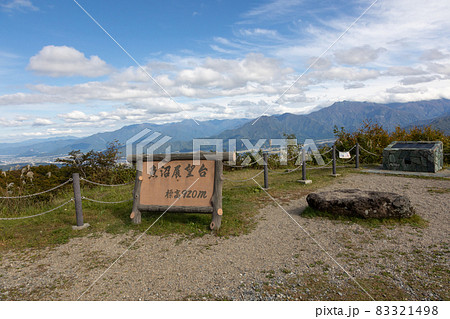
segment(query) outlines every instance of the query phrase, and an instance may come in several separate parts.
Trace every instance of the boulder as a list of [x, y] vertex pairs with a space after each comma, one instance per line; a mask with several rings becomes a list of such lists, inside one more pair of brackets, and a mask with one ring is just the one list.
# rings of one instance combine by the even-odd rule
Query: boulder
[[408, 198], [404, 196], [395, 193], [371, 191], [365, 191], [357, 189], [343, 189], [340, 190], [312, 193], [307, 196], [308, 205], [315, 210], [326, 212], [337, 215], [350, 216], [359, 216], [365, 218], [399, 218], [412, 216], [415, 212]]

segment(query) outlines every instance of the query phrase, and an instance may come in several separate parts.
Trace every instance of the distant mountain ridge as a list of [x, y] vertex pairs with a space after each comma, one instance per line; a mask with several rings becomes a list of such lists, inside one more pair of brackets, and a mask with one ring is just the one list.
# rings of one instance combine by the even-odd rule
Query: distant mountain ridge
[[237, 127], [250, 120], [247, 119], [237, 119], [198, 121], [198, 124], [193, 119], [159, 125], [148, 123], [125, 126], [115, 131], [98, 133], [82, 138], [75, 138], [42, 140], [41, 142], [34, 140], [31, 144], [29, 140], [19, 143], [4, 143], [0, 144], [0, 155], [34, 156], [55, 155], [62, 155], [74, 150], [78, 150], [85, 152], [92, 150], [99, 151], [106, 149], [109, 143], [116, 140], [121, 144], [125, 145], [126, 141], [143, 130], [146, 129], [172, 137], [171, 142], [177, 145], [183, 145], [183, 142], [190, 141], [194, 138], [200, 138], [219, 133], [224, 130]]
[[430, 120], [424, 120], [414, 123], [406, 128], [410, 128], [414, 126], [422, 127], [426, 126], [430, 126], [435, 129], [439, 130], [443, 132], [447, 135], [450, 135], [450, 114], [445, 114], [447, 115], [440, 116], [436, 118], [434, 118]]
[[450, 100], [443, 99], [438, 100], [402, 103], [380, 104], [368, 102], [348, 102], [350, 101], [337, 102], [330, 106], [305, 115], [298, 115], [287, 113], [281, 115], [267, 116], [262, 117], [254, 123], [254, 121], [249, 122], [238, 128], [222, 132], [217, 136], [224, 139], [235, 138], [247, 138], [251, 140], [257, 140], [261, 138], [282, 138], [284, 134], [294, 134], [298, 139], [303, 140], [307, 138], [320, 139], [334, 138], [333, 130], [334, 126], [343, 127], [350, 132], [357, 130], [362, 124], [364, 120], [370, 120], [380, 124], [389, 131], [394, 130], [396, 126], [405, 127], [415, 122], [432, 119], [450, 113]]
[[81, 138], [69, 137], [27, 141], [19, 143], [0, 143], [0, 155], [21, 156], [35, 156], [64, 155], [73, 150], [80, 150], [84, 152], [91, 150], [100, 151], [105, 149], [109, 143], [115, 140], [124, 145], [128, 139], [145, 129], [160, 133], [172, 137], [170, 144], [173, 152], [180, 151], [190, 151], [192, 146], [192, 139], [201, 138], [241, 139], [245, 138], [255, 141], [261, 138], [271, 139], [283, 138], [284, 134], [294, 134], [301, 141], [307, 138], [320, 139], [329, 139], [334, 137], [333, 130], [334, 126], [343, 127], [350, 132], [359, 128], [364, 120], [369, 120], [381, 124], [385, 129], [392, 131], [396, 126], [407, 127], [416, 123], [423, 125], [429, 123], [437, 127], [443, 127], [448, 135], [450, 108], [450, 100], [442, 99], [438, 100], [398, 103], [379, 104], [370, 102], [353, 102], [347, 101], [337, 102], [329, 106], [305, 115], [285, 114], [261, 117], [257, 121], [246, 119], [215, 120], [203, 121], [197, 125], [194, 120], [189, 120], [159, 125], [150, 123], [129, 125], [111, 132], [104, 132]]

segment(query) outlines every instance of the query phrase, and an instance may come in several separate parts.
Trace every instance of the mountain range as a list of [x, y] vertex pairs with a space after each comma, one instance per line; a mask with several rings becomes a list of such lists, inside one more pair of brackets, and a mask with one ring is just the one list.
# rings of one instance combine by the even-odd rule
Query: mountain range
[[57, 138], [30, 140], [18, 143], [0, 143], [0, 155], [8, 155], [13, 157], [65, 155], [72, 150], [78, 150], [85, 152], [92, 150], [100, 151], [105, 149], [109, 143], [115, 140], [124, 145], [128, 139], [145, 129], [172, 137], [170, 141], [164, 145], [164, 149], [169, 143], [174, 151], [191, 151], [193, 138], [203, 138], [240, 139], [246, 138], [255, 141], [261, 138], [272, 139], [281, 138], [286, 134], [294, 134], [301, 141], [307, 138], [320, 139], [330, 139], [334, 137], [333, 130], [334, 126], [343, 127], [350, 132], [359, 128], [364, 120], [369, 120], [380, 124], [386, 129], [391, 131], [397, 126], [405, 127], [429, 125], [442, 130], [450, 135], [450, 99], [435, 100], [400, 103], [377, 104], [379, 103], [343, 101], [310, 113], [299, 115], [287, 113], [279, 115], [264, 116], [256, 120], [245, 119], [213, 120], [199, 122], [199, 126], [194, 120], [188, 120], [160, 125], [148, 123], [125, 126], [115, 131], [98, 133], [90, 136], [79, 138], [70, 136]]
[[438, 117], [450, 115], [450, 100], [442, 99], [438, 100], [402, 103], [381, 104], [366, 102], [351, 102], [347, 101], [337, 102], [330, 106], [305, 115], [298, 115], [286, 113], [281, 115], [268, 116], [262, 117], [258, 120], [249, 122], [238, 128], [222, 132], [219, 137], [226, 139], [231, 138], [247, 138], [253, 140], [261, 138], [281, 138], [285, 134], [294, 134], [298, 139], [303, 140], [307, 138], [320, 139], [326, 139], [333, 138], [333, 126], [343, 127], [349, 132], [357, 130], [362, 124], [364, 120], [369, 120], [380, 124], [389, 131], [394, 130], [396, 126], [406, 127], [420, 122], [421, 125], [436, 123]]

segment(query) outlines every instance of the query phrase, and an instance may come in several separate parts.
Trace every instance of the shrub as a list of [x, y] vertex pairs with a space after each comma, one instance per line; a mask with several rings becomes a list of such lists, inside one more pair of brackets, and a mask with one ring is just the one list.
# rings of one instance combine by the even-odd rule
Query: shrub
[[120, 144], [116, 141], [108, 144], [107, 150], [101, 151], [91, 151], [84, 153], [79, 150], [74, 150], [69, 153], [67, 158], [59, 158], [55, 160], [63, 165], [63, 170], [71, 176], [74, 173], [79, 173], [81, 177], [100, 183], [111, 184], [118, 184], [128, 182], [135, 177], [135, 169], [129, 167], [125, 164], [118, 163], [119, 157], [119, 150]]
[[[371, 163], [380, 162], [382, 155], [383, 149], [389, 145], [392, 141], [442, 141], [444, 146], [444, 154], [450, 153], [450, 136], [443, 133], [442, 131], [434, 129], [430, 126], [420, 127], [416, 126], [409, 129], [405, 129], [397, 126], [394, 131], [390, 133], [384, 129], [381, 125], [368, 121], [364, 121], [362, 126], [356, 131], [351, 133], [347, 132], [344, 127], [338, 128], [335, 125], [334, 132], [336, 139], [336, 145], [338, 149], [349, 149], [358, 142], [361, 147], [377, 155], [377, 156], [369, 154], [364, 151], [360, 152], [360, 163]], [[449, 164], [449, 155], [444, 155], [444, 163]]]

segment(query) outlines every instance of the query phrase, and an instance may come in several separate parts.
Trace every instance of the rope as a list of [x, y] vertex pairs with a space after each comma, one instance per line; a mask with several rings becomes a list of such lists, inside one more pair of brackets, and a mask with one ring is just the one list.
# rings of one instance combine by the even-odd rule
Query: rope
[[361, 149], [370, 154], [378, 157], [379, 156], [381, 155], [373, 153], [369, 151], [368, 151], [362, 147], [360, 145], [360, 149]]
[[347, 163], [352, 161], [356, 156], [357, 155], [353, 155], [350, 159], [346, 160], [337, 159], [337, 161], [340, 161], [340, 163]]
[[124, 186], [129, 185], [131, 184], [135, 182], [133, 181], [128, 183], [122, 184], [104, 184], [91, 181], [84, 178], [80, 178], [80, 180], [85, 181], [85, 182], [100, 186], [113, 187]]
[[332, 151], [332, 148], [329, 149], [329, 150], [323, 153], [319, 153], [320, 155], [324, 155]]
[[256, 177], [263, 173], [264, 171], [265, 170], [261, 170], [261, 171], [252, 177], [248, 178], [249, 179], [237, 180], [229, 179], [224, 177], [224, 180], [227, 180], [233, 182], [245, 182], [251, 180]]
[[275, 174], [288, 174], [294, 172], [298, 170], [302, 167], [302, 163], [301, 165], [294, 169], [290, 170], [289, 170], [286, 172], [277, 172], [271, 169], [268, 170]]
[[257, 161], [253, 161], [255, 162], [252, 162], [246, 165], [236, 165], [226, 164], [224, 163], [225, 166], [237, 168], [244, 168], [249, 167], [254, 164], [258, 162]]
[[335, 150], [342, 152], [351, 152], [356, 146], [356, 144], [347, 151], [341, 151], [337, 149]]
[[318, 169], [323, 168], [327, 166], [333, 162], [332, 158], [329, 162], [322, 166], [316, 167], [310, 167], [310, 169]]
[[83, 200], [87, 200], [92, 202], [104, 204], [116, 204], [128, 202], [133, 200], [133, 198], [122, 201], [108, 202], [96, 200], [85, 197], [82, 197]]
[[258, 163], [258, 161], [256, 160], [254, 161], [249, 163], [245, 165], [233, 165], [224, 163], [225, 166], [233, 167], [238, 168], [242, 168], [247, 167], [256, 163]]
[[45, 212], [34, 215], [22, 217], [10, 218], [0, 218], [0, 220], [18, 220], [30, 218], [40, 216], [54, 211], [66, 205], [74, 200], [72, 197], [70, 200], [64, 203], [59, 206]]
[[59, 185], [48, 190], [33, 194], [20, 196], [2, 197], [0, 197], [0, 199], [12, 199], [27, 198], [39, 195], [52, 191], [61, 187], [65, 185], [70, 182], [72, 182], [72, 178], [70, 178], [70, 179], [63, 183]]

